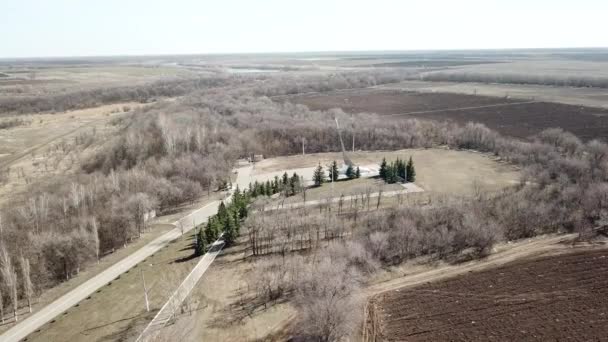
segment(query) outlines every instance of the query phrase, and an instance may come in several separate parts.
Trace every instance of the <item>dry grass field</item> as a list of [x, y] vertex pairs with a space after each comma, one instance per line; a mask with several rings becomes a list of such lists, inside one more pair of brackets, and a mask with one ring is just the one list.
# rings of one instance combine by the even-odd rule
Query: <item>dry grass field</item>
[[103, 87], [111, 87], [143, 84], [170, 77], [176, 77], [192, 75], [193, 73], [183, 68], [167, 67], [155, 65], [121, 64], [107, 64], [91, 65], [84, 63], [47, 66], [23, 64], [10, 65], [0, 64], [0, 72], [8, 76], [0, 78], [0, 97], [37, 96], [72, 91], [92, 89]]

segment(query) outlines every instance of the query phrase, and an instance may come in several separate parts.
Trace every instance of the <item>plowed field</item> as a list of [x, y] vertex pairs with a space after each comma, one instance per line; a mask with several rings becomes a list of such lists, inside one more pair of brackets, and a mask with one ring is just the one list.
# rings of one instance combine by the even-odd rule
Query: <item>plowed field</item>
[[379, 331], [375, 340], [388, 341], [608, 341], [608, 250], [596, 250], [516, 262], [490, 270], [466, 275], [440, 282], [430, 283], [415, 288], [386, 292], [373, 300]]

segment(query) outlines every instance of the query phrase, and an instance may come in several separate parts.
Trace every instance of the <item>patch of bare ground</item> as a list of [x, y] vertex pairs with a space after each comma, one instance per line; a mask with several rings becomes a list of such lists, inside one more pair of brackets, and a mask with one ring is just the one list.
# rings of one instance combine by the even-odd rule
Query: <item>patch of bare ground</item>
[[543, 236], [528, 240], [498, 246], [496, 252], [482, 260], [431, 268], [419, 265], [414, 267], [402, 266], [403, 277], [380, 282], [368, 287], [364, 294], [372, 298], [366, 308], [366, 322], [363, 335], [365, 341], [475, 341], [552, 340], [556, 338], [573, 338], [579, 340], [601, 340], [606, 334], [606, 317], [604, 299], [605, 279], [601, 275], [608, 266], [608, 256], [605, 244], [573, 244], [574, 234], [558, 236]]

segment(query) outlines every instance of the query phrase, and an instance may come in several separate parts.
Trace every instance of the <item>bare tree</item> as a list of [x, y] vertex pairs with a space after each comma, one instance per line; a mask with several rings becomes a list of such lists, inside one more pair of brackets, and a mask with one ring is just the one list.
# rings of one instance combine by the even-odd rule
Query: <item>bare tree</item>
[[7, 250], [4, 246], [0, 246], [0, 272], [2, 275], [4, 282], [4, 286], [9, 296], [12, 305], [14, 318], [18, 322], [17, 308], [18, 309], [17, 282], [17, 276], [13, 265], [10, 257]]
[[20, 258], [20, 264], [22, 276], [22, 287], [23, 293], [26, 298], [28, 305], [29, 311], [31, 314], [32, 310], [31, 301], [33, 293], [33, 285], [31, 280], [30, 269], [30, 261], [22, 256]]

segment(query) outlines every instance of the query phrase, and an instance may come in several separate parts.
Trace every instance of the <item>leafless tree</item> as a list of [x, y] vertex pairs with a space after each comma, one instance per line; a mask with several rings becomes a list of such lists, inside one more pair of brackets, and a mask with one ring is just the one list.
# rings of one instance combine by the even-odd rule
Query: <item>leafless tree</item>
[[30, 314], [32, 312], [32, 308], [31, 301], [33, 294], [33, 285], [31, 280], [30, 269], [30, 261], [22, 256], [20, 258], [20, 264], [22, 279], [22, 287], [23, 293], [27, 301]]
[[17, 312], [18, 306], [17, 275], [16, 273], [7, 249], [2, 245], [0, 248], [0, 272], [2, 275], [5, 290], [8, 294], [13, 310], [14, 321], [18, 321], [18, 317]]

